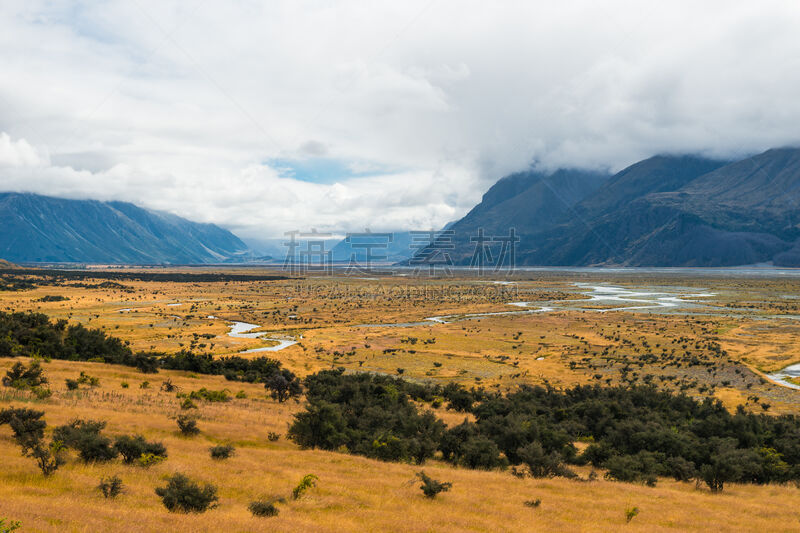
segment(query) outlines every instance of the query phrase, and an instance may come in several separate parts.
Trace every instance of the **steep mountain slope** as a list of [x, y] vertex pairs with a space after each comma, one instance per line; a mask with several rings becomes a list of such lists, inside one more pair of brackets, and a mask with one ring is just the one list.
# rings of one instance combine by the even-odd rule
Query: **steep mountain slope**
[[677, 190], [703, 175], [724, 166], [725, 162], [686, 155], [680, 156], [660, 155], [652, 157], [629, 166], [607, 180], [602, 187], [579, 202], [570, 213], [537, 239], [536, 243], [521, 243], [520, 260], [525, 264], [572, 265], [583, 265], [600, 263], [627, 264], [631, 252], [626, 249], [624, 243], [641, 237], [652, 230], [651, 226], [668, 220], [674, 214], [661, 211], [634, 212], [638, 200], [652, 194]]
[[16, 262], [92, 262], [125, 263], [197, 263], [221, 261], [246, 251], [246, 245], [230, 232], [212, 224], [198, 224], [171, 214], [149, 211], [125, 202], [102, 202], [90, 200], [69, 200], [32, 194], [0, 193], [0, 256]]
[[[553, 178], [549, 182], [560, 190], [568, 208], [554, 211], [552, 204], [562, 199], [536, 186], [522, 187], [520, 178], [504, 178], [495, 186], [507, 195], [491, 195], [453, 227], [470, 230], [483, 226], [499, 234], [517, 226], [521, 239], [517, 247], [517, 264], [557, 266], [612, 265], [641, 266], [728, 266], [767, 263], [783, 266], [800, 266], [800, 148], [772, 149], [761, 154], [731, 163], [690, 156], [656, 156], [632, 165], [602, 183], [569, 206], [571, 186], [568, 181], [556, 185]], [[469, 265], [474, 244], [458, 240], [453, 256], [457, 263]]]
[[603, 173], [569, 169], [561, 169], [551, 174], [531, 171], [513, 174], [501, 179], [484, 194], [482, 201], [463, 218], [448, 227], [455, 232], [452, 240], [456, 248], [450, 253], [456, 263], [469, 263], [474, 251], [474, 245], [470, 240], [481, 228], [487, 236], [508, 235], [511, 228], [526, 241], [530, 242], [535, 236], [550, 227], [568, 213], [576, 203], [599, 188], [609, 176]]

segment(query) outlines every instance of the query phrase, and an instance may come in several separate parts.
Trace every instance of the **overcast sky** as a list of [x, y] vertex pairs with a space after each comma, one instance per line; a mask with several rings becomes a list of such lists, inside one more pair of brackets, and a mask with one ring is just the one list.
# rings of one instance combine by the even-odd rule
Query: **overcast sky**
[[657, 152], [691, 152], [730, 157], [800, 142], [800, 1], [740, 1], [471, 1], [467, 0], [377, 1], [212, 1], [124, 0], [116, 1], [2, 0], [0, 15], [0, 190], [26, 191], [73, 198], [118, 199], [221, 225], [246, 238], [274, 238], [289, 230], [435, 229], [465, 214], [499, 176], [534, 165], [548, 169], [565, 166], [617, 170]]

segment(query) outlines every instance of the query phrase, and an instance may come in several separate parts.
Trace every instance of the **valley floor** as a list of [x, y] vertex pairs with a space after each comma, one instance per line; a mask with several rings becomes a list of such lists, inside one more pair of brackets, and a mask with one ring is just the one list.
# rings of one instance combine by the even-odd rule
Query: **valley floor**
[[[302, 410], [302, 400], [279, 403], [267, 397], [263, 385], [227, 381], [223, 377], [168, 371], [148, 375], [123, 366], [53, 360], [42, 364], [53, 396], [39, 401], [30, 393], [0, 387], [0, 408], [15, 406], [43, 410], [49, 428], [80, 418], [106, 421], [109, 436], [138, 433], [167, 445], [168, 459], [147, 469], [118, 462], [85, 465], [72, 456], [51, 478], [44, 478], [31, 459], [23, 457], [7, 426], [0, 426], [0, 518], [21, 521], [25, 531], [799, 531], [800, 489], [792, 485], [726, 485], [722, 494], [711, 494], [705, 486], [660, 479], [656, 487], [597, 480], [519, 479], [507, 471], [468, 470], [433, 460], [422, 466], [376, 461], [343, 453], [301, 449], [285, 437], [292, 415]], [[520, 275], [512, 285], [492, 285], [469, 279], [433, 280], [383, 280], [332, 279], [221, 283], [121, 282], [123, 287], [81, 287], [72, 282], [44, 284], [27, 291], [0, 293], [0, 310], [35, 310], [104, 330], [129, 342], [134, 349], [173, 352], [183, 348], [223, 355], [268, 345], [264, 340], [228, 337], [232, 320], [259, 324], [271, 336], [293, 337], [298, 343], [275, 352], [252, 354], [273, 357], [301, 376], [332, 367], [389, 374], [432, 383], [456, 382], [506, 392], [521, 383], [566, 386], [582, 383], [652, 382], [699, 397], [716, 396], [731, 410], [740, 404], [755, 412], [800, 414], [800, 392], [772, 383], [765, 374], [800, 361], [800, 323], [791, 317], [800, 312], [800, 284], [792, 280], [696, 279], [603, 279], [596, 282], [622, 287], [678, 287], [715, 293], [714, 299], [690, 315], [608, 310], [610, 302], [588, 301], [583, 309], [559, 309], [546, 313], [508, 314], [430, 322], [427, 317], [510, 311], [509, 302], [528, 301], [558, 307], [568, 300], [589, 300], [574, 278]], [[169, 514], [154, 491], [175, 471], [219, 487], [220, 506], [203, 514]], [[175, 423], [182, 399], [159, 388], [168, 377], [184, 393], [204, 388], [245, 394], [226, 403], [198, 402], [200, 435], [181, 437]], [[254, 499], [286, 496], [277, 518], [254, 518], [246, 508]], [[415, 474], [421, 470], [454, 486], [433, 500], [423, 498]], [[105, 500], [96, 488], [101, 476], [120, 475], [126, 491], [115, 500]], [[100, 379], [99, 387], [68, 391], [64, 382], [82, 372]], [[317, 475], [319, 484], [299, 500], [291, 500], [291, 490], [305, 474]], [[236, 454], [224, 462], [210, 459], [209, 446], [232, 443]], [[447, 424], [458, 424], [465, 416], [442, 408], [435, 411]], [[0, 358], [0, 376], [16, 361], [28, 358]], [[628, 524], [625, 512], [635, 506], [639, 512]], [[55, 294], [69, 300], [40, 301]], [[402, 327], [374, 326], [389, 323], [413, 324]], [[271, 431], [281, 435], [276, 442], [266, 438]], [[539, 499], [538, 508], [524, 503]], [[584, 479], [590, 470], [577, 469]]]

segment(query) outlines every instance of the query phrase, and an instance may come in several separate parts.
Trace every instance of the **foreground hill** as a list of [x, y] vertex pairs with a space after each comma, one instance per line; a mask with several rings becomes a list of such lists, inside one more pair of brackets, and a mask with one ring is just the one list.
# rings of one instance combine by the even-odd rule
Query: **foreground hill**
[[[119, 460], [103, 463], [83, 463], [74, 455], [50, 478], [43, 477], [31, 459], [22, 456], [8, 426], [0, 426], [0, 456], [4, 460], [0, 478], [0, 518], [22, 521], [22, 531], [323, 531], [711, 531], [760, 531], [792, 529], [800, 494], [795, 486], [726, 485], [724, 494], [714, 494], [693, 484], [661, 479], [656, 487], [598, 479], [590, 482], [564, 479], [519, 479], [504, 471], [471, 470], [431, 460], [423, 466], [382, 461], [335, 452], [301, 449], [284, 438], [287, 425], [301, 408], [293, 402], [278, 403], [265, 398], [261, 384], [237, 384], [247, 397], [226, 402], [201, 402], [199, 411], [201, 434], [189, 438], [179, 435], [174, 418], [180, 412], [181, 399], [158, 388], [167, 378], [184, 393], [205, 387], [213, 391], [231, 386], [223, 377], [168, 371], [146, 376], [129, 367], [55, 360], [45, 365], [54, 395], [46, 401], [33, 404], [21, 395], [0, 400], [0, 408], [29, 406], [43, 411], [49, 428], [80, 418], [108, 422], [104, 432], [114, 437], [135, 432], [149, 440], [163, 443], [169, 452], [166, 460], [148, 468], [124, 464]], [[176, 472], [219, 487], [219, 507], [203, 513], [170, 513], [153, 490], [165, 485], [164, 478]], [[454, 483], [451, 489], [432, 500], [423, 497], [414, 474], [422, 470], [435, 479]], [[255, 499], [285, 497], [275, 518], [253, 517], [246, 507]], [[112, 500], [104, 499], [96, 487], [101, 477], [117, 475], [123, 480], [124, 493]], [[77, 378], [83, 372], [99, 379], [100, 387], [70, 392], [64, 385], [66, 378]], [[292, 488], [308, 473], [318, 476], [317, 486], [295, 501], [291, 496]], [[209, 447], [222, 443], [233, 443], [237, 450], [229, 460], [214, 460], [209, 455]], [[9, 369], [16, 359], [0, 359], [0, 374]], [[636, 507], [639, 513], [626, 524], [626, 511]], [[266, 438], [271, 431], [282, 435], [276, 442]], [[150, 389], [139, 388], [149, 379]], [[539, 500], [537, 508], [525, 504]]]
[[[690, 156], [657, 156], [632, 165], [607, 180], [575, 203], [571, 197], [562, 198], [533, 191], [517, 193], [503, 202], [502, 227], [516, 227], [522, 239], [518, 247], [517, 264], [530, 265], [580, 266], [589, 265], [662, 266], [728, 266], [769, 263], [779, 266], [800, 266], [798, 194], [800, 187], [800, 149], [772, 149], [761, 154], [731, 163]], [[496, 208], [485, 197], [483, 202], [453, 227], [461, 229], [483, 227], [498, 232], [497, 217], [484, 214]], [[468, 262], [472, 248], [465, 236], [460, 236], [454, 258], [460, 263]], [[553, 201], [561, 202], [561, 215], [549, 205]], [[532, 226], [526, 220], [545, 220]], [[558, 172], [549, 180], [556, 183]]]
[[91, 200], [69, 200], [32, 194], [0, 193], [0, 225], [4, 228], [0, 236], [0, 255], [14, 262], [84, 262], [107, 263], [168, 263], [175, 264], [219, 262], [246, 251], [246, 245], [233, 234], [215, 225], [195, 223], [171, 214], [146, 210], [126, 202], [102, 202]]

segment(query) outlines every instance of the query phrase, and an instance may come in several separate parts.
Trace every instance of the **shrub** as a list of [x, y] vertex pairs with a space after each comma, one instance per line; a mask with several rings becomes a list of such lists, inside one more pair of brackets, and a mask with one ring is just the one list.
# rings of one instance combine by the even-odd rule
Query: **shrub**
[[319, 478], [315, 475], [311, 474], [306, 474], [298, 484], [293, 490], [292, 495], [294, 499], [298, 499], [309, 489], [315, 487], [317, 482]]
[[231, 398], [227, 390], [222, 390], [218, 391], [202, 388], [196, 391], [192, 391], [189, 395], [189, 399], [198, 399], [213, 402], [227, 402], [231, 400]]
[[639, 510], [638, 507], [633, 507], [626, 509], [625, 513], [626, 517], [626, 523], [630, 523], [633, 518], [639, 514]]
[[42, 442], [37, 442], [28, 448], [25, 455], [34, 459], [44, 476], [51, 476], [65, 461], [63, 454], [63, 447], [61, 443], [57, 441], [51, 441], [50, 445], [46, 445]]
[[196, 418], [188, 415], [180, 415], [177, 419], [177, 424], [182, 435], [193, 436], [199, 434], [200, 430], [197, 426]]
[[147, 389], [151, 386], [150, 385], [149, 381], [144, 381], [140, 383], [140, 389]]
[[9, 424], [12, 430], [14, 438], [20, 446], [24, 456], [33, 458], [44, 475], [48, 476], [52, 474], [64, 463], [63, 446], [60, 441], [53, 439], [48, 446], [43, 440], [46, 423], [42, 420], [43, 412], [24, 408], [9, 408], [0, 411], [0, 425]]
[[80, 384], [84, 384], [88, 385], [93, 388], [100, 386], [100, 382], [99, 378], [92, 376], [87, 375], [85, 372], [81, 371], [79, 377], [77, 381]]
[[136, 461], [137, 465], [144, 468], [148, 468], [165, 460], [167, 456], [152, 454], [154, 453], [143, 453]]
[[248, 508], [254, 516], [263, 517], [267, 517], [278, 516], [279, 510], [275, 504], [281, 500], [258, 500], [250, 503]]
[[235, 397], [238, 399], [246, 399], [247, 397], [246, 393], [242, 390], [238, 391]]
[[15, 531], [21, 527], [21, 521], [9, 521], [7, 524], [5, 518], [0, 518], [0, 533], [11, 533]]
[[173, 392], [177, 390], [177, 386], [173, 384], [170, 378], [168, 378], [162, 382], [160, 389], [161, 390], [165, 392]]
[[183, 402], [181, 404], [181, 410], [197, 409], [197, 405], [190, 399], [189, 398], [185, 398]]
[[274, 442], [279, 440], [281, 435], [276, 432], [268, 432], [267, 437], [270, 442]]
[[86, 462], [101, 462], [108, 461], [116, 457], [118, 453], [112, 445], [111, 439], [100, 433], [105, 426], [106, 422], [75, 419], [68, 424], [55, 428], [52, 440], [61, 442], [64, 446], [77, 450], [80, 458]]
[[294, 396], [299, 396], [302, 392], [302, 388], [299, 380], [293, 373], [286, 369], [282, 369], [274, 374], [266, 380], [265, 387], [270, 393], [271, 397], [281, 403]]
[[77, 380], [68, 378], [64, 381], [66, 381], [66, 386], [68, 390], [75, 390], [79, 388], [79, 384]]
[[739, 480], [742, 474], [736, 455], [730, 451], [725, 452], [712, 455], [710, 463], [702, 465], [699, 473], [700, 477], [707, 485], [712, 492], [723, 492], [725, 482], [733, 482]]
[[121, 382], [121, 386], [124, 390], [125, 389], [129, 388], [129, 384], [130, 383], [122, 381], [124, 382]]
[[3, 386], [11, 387], [20, 390], [25, 389], [29, 389], [40, 386], [48, 382], [38, 361], [33, 361], [28, 368], [22, 362], [16, 362], [6, 373], [2, 380]]
[[666, 460], [665, 467], [667, 472], [677, 481], [689, 481], [697, 476], [697, 471], [694, 463], [681, 457], [671, 457]]
[[536, 499], [532, 500], [528, 500], [524, 502], [524, 505], [528, 507], [535, 508], [539, 507], [541, 503], [541, 499]]
[[230, 445], [220, 445], [209, 448], [211, 458], [219, 460], [223, 459], [227, 459], [231, 457], [235, 452], [235, 448]]
[[123, 489], [123, 484], [121, 479], [117, 475], [106, 478], [101, 478], [98, 488], [106, 499], [113, 499], [121, 493]]
[[522, 462], [527, 465], [533, 477], [538, 478], [556, 477], [556, 476], [572, 478], [576, 477], [576, 474], [562, 464], [560, 455], [556, 452], [546, 453], [540, 442], [535, 441], [518, 450], [517, 454]]
[[500, 456], [500, 451], [496, 444], [489, 438], [482, 436], [477, 436], [469, 439], [460, 446], [459, 452], [458, 463], [470, 468], [483, 469], [503, 468], [507, 466], [508, 462], [505, 458]]
[[128, 464], [132, 464], [146, 454], [162, 457], [167, 457], [167, 452], [165, 447], [162, 443], [156, 442], [147, 442], [142, 435], [127, 436], [121, 436], [116, 438], [114, 444], [114, 448], [122, 457], [124, 462]]
[[431, 478], [424, 473], [424, 471], [420, 471], [415, 475], [422, 481], [422, 485], [420, 487], [426, 497], [432, 499], [436, 497], [439, 493], [448, 491], [452, 487], [452, 483], [448, 482], [441, 482]]
[[218, 499], [216, 486], [208, 484], [201, 486], [181, 473], [177, 473], [167, 479], [167, 486], [155, 488], [155, 493], [160, 496], [165, 507], [171, 512], [203, 512], [216, 506]]
[[39, 441], [43, 438], [46, 425], [45, 421], [40, 419], [44, 416], [44, 411], [38, 411], [26, 408], [12, 408], [0, 410], [0, 425], [9, 424], [12, 430], [14, 438], [18, 443]]
[[30, 390], [35, 396], [39, 400], [43, 400], [48, 398], [52, 395], [52, 391], [50, 389], [41, 387], [32, 387]]

